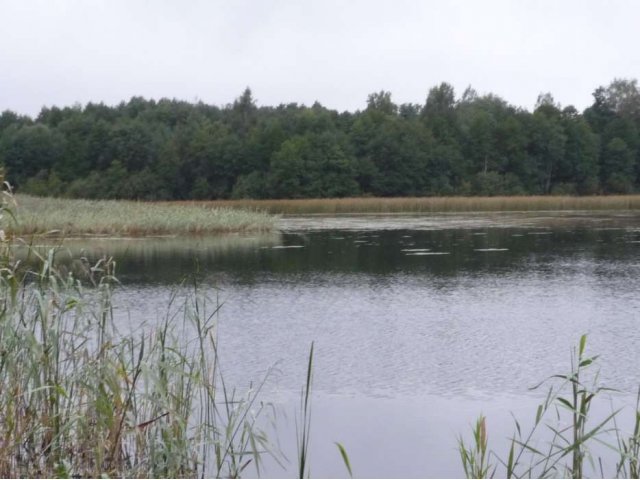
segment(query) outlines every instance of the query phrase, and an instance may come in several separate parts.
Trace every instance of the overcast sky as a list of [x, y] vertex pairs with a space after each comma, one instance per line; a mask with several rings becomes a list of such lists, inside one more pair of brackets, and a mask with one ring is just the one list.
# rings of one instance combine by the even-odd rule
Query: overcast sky
[[137, 95], [156, 99], [166, 97], [224, 105], [231, 102], [249, 85], [260, 106], [294, 102], [310, 105], [316, 100], [328, 107], [343, 110], [363, 109], [368, 94], [382, 89], [391, 91], [395, 102], [423, 103], [429, 88], [443, 81], [451, 83], [459, 96], [469, 84], [480, 93], [495, 93], [513, 104], [531, 109], [539, 93], [550, 91], [561, 105], [575, 105], [580, 111], [591, 103], [593, 89], [616, 78], [640, 78], [640, 0], [519, 0], [507, 1], [477, 0], [441, 1], [257, 0], [249, 1], [143, 0], [65, 1], [0, 0], [0, 109], [35, 115], [43, 105], [65, 106], [92, 101], [113, 104]]

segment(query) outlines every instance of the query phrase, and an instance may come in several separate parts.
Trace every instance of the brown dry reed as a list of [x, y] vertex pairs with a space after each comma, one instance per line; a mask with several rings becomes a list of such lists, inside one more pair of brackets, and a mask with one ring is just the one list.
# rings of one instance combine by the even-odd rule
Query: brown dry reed
[[232, 200], [168, 202], [169, 205], [174, 203], [204, 206], [208, 208], [221, 208], [248, 209], [276, 214], [302, 215], [307, 214], [353, 214], [418, 213], [479, 212], [573, 211], [632, 210], [640, 210], [640, 194], [611, 196], [519, 196], [487, 197], [417, 197], [383, 198], [365, 197], [357, 198], [306, 199], [261, 200]]

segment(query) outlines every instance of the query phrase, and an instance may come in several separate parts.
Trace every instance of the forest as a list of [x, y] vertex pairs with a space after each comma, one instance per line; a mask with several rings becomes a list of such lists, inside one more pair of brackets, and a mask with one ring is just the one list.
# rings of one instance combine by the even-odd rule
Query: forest
[[101, 103], [43, 108], [35, 119], [6, 110], [0, 114], [0, 164], [16, 192], [55, 197], [153, 200], [253, 198], [312, 198], [369, 196], [406, 196], [563, 194], [582, 195], [634, 192], [640, 190], [640, 95], [637, 80], [617, 79], [594, 90], [592, 104], [582, 112], [571, 106], [561, 107], [549, 93], [540, 95], [533, 112], [512, 105], [494, 94], [480, 95], [469, 86], [459, 98], [451, 85], [443, 83], [428, 90], [424, 103], [395, 104], [389, 91], [370, 93], [365, 110], [355, 112], [330, 110], [317, 102], [311, 106], [292, 104], [258, 107], [249, 87], [230, 105], [219, 106], [168, 99], [152, 100], [136, 97], [112, 107]]

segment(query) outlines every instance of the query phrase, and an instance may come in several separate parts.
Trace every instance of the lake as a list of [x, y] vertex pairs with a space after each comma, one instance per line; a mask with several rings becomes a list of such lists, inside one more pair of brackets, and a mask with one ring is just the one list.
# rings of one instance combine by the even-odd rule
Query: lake
[[[481, 412], [486, 416], [490, 441], [506, 455], [506, 439], [513, 431], [512, 414], [530, 424], [544, 390], [529, 390], [550, 375], [568, 372], [572, 350], [582, 333], [588, 333], [588, 351], [599, 354], [600, 382], [619, 390], [614, 402], [632, 405], [640, 380], [640, 214], [624, 212], [589, 214], [552, 213], [414, 216], [283, 217], [276, 235], [213, 238], [69, 241], [64, 243], [74, 255], [81, 250], [91, 258], [105, 252], [115, 255], [120, 286], [115, 289], [116, 318], [122, 328], [139, 328], [165, 316], [172, 291], [179, 297], [191, 291], [193, 282], [222, 304], [219, 314], [219, 336], [222, 370], [228, 382], [241, 388], [267, 377], [261, 398], [278, 406], [279, 441], [293, 464], [285, 471], [273, 463], [267, 465], [266, 476], [294, 475], [295, 453], [293, 417], [304, 378], [310, 342], [315, 342], [311, 474], [317, 477], [347, 476], [333, 441], [342, 442], [349, 453], [356, 477], [460, 477], [463, 473], [456, 448], [459, 434], [468, 436], [470, 426]], [[612, 407], [605, 401], [598, 414], [603, 415]]]

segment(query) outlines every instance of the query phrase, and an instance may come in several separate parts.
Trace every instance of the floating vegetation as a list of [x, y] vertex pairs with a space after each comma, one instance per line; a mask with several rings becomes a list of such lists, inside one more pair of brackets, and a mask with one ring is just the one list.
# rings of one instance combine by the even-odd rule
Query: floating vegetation
[[449, 252], [432, 252], [424, 251], [422, 252], [415, 252], [407, 253], [404, 255], [409, 256], [433, 256], [444, 255], [448, 255], [451, 253]]

